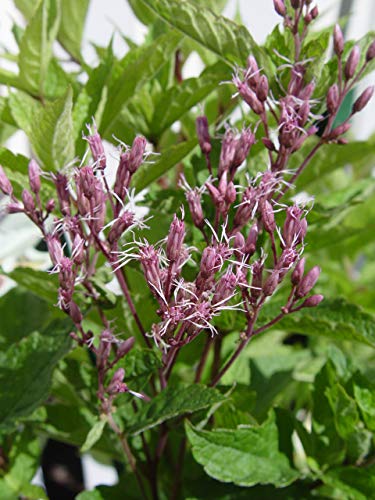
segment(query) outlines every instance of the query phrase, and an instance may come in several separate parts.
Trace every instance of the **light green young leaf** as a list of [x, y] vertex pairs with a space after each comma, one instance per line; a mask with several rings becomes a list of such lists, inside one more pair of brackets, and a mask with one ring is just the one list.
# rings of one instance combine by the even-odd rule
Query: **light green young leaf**
[[25, 92], [20, 91], [16, 92], [12, 92], [9, 96], [9, 103], [10, 111], [17, 125], [31, 138], [35, 129], [35, 120], [42, 111], [42, 106], [39, 101], [33, 98]]
[[171, 32], [160, 36], [150, 44], [134, 49], [126, 55], [124, 59], [116, 64], [113, 69], [113, 78], [108, 90], [108, 96], [102, 122], [102, 129], [104, 135], [109, 133], [112, 124], [123, 106], [130, 100], [134, 93], [157, 74], [160, 69], [171, 57], [180, 42], [181, 36], [175, 32]]
[[20, 80], [27, 90], [42, 97], [44, 96], [44, 89], [48, 66], [52, 56], [52, 46], [58, 32], [60, 21], [60, 5], [59, 0], [42, 0], [29, 23], [22, 38], [20, 46], [19, 60]]
[[175, 146], [172, 146], [166, 150], [162, 151], [160, 159], [151, 164], [144, 164], [135, 174], [133, 180], [133, 185], [138, 191], [143, 189], [149, 185], [152, 182], [164, 174], [189, 155], [197, 145], [197, 139], [192, 139], [192, 140], [181, 143]]
[[154, 427], [165, 421], [187, 413], [192, 413], [211, 406], [226, 399], [220, 392], [214, 389], [197, 384], [185, 387], [169, 387], [156, 396], [149, 403], [145, 403], [135, 417], [135, 420], [127, 427], [126, 432], [131, 435], [135, 435], [145, 431]]
[[263, 50], [256, 43], [246, 28], [224, 17], [218, 15], [201, 4], [197, 5], [187, 1], [167, 0], [141, 0], [141, 3], [147, 6], [160, 17], [182, 33], [194, 40], [204, 47], [208, 49], [232, 66], [236, 64], [245, 67], [247, 58], [253, 52], [261, 67], [269, 69], [269, 59]]
[[158, 136], [190, 109], [206, 97], [219, 86], [221, 81], [230, 79], [230, 71], [227, 66], [222, 63], [218, 63], [206, 69], [199, 77], [185, 80], [180, 84], [173, 87], [164, 92], [162, 99], [159, 101], [155, 108], [152, 121], [150, 127], [151, 135]]
[[51, 170], [57, 170], [73, 160], [74, 156], [74, 141], [72, 111], [72, 90], [70, 87], [65, 96], [49, 103], [45, 107], [34, 122], [34, 131], [30, 138], [32, 146], [41, 163], [47, 168]]
[[0, 385], [8, 389], [0, 392], [0, 429], [9, 430], [15, 426], [19, 418], [27, 417], [41, 404], [48, 394], [52, 372], [58, 361], [69, 349], [71, 344], [69, 334], [71, 326], [70, 321], [54, 321], [48, 325], [42, 333], [35, 332], [24, 338], [19, 342], [11, 346], [5, 351], [0, 353]]
[[81, 453], [85, 453], [91, 449], [96, 443], [99, 440], [103, 433], [107, 420], [106, 418], [101, 418], [97, 420], [97, 421], [90, 430], [88, 434], [84, 443], [81, 448]]
[[14, 0], [14, 2], [16, 6], [21, 12], [28, 21], [33, 15], [38, 6], [38, 1], [32, 0]]
[[61, 22], [58, 34], [58, 38], [63, 47], [77, 60], [81, 61], [81, 44], [84, 26], [87, 12], [90, 0], [63, 0], [61, 4]]
[[192, 452], [196, 461], [201, 464], [208, 475], [222, 482], [231, 482], [240, 486], [252, 486], [258, 484], [272, 484], [279, 487], [287, 486], [298, 478], [298, 472], [291, 468], [287, 457], [279, 451], [279, 436], [274, 414], [272, 411], [266, 422], [260, 426], [248, 426], [233, 430], [226, 429], [210, 431], [199, 430], [187, 422], [185, 427], [188, 439], [192, 447]]

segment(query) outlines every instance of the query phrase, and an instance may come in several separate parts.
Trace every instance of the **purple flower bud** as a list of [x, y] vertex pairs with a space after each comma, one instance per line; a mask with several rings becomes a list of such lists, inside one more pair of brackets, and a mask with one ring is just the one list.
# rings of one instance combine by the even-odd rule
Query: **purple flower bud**
[[237, 142], [235, 138], [234, 134], [232, 130], [228, 128], [225, 133], [222, 143], [218, 171], [218, 176], [221, 177], [224, 171], [228, 171], [232, 165], [232, 164], [236, 150]]
[[319, 14], [319, 11], [317, 6], [314, 6], [310, 13], [312, 18], [312, 19], [316, 19]]
[[286, 8], [284, 2], [284, 0], [273, 0], [274, 2], [274, 6], [275, 10], [280, 16], [284, 17], [286, 13]]
[[178, 219], [176, 215], [174, 215], [173, 221], [172, 221], [167, 239], [166, 246], [166, 254], [168, 259], [173, 262], [177, 261], [180, 255], [185, 235], [185, 225], [183, 221]]
[[339, 89], [337, 84], [334, 84], [329, 88], [326, 99], [327, 107], [328, 110], [331, 114], [335, 113], [338, 107], [339, 99]]
[[211, 146], [209, 130], [207, 116], [199, 116], [196, 120], [196, 126], [197, 134], [200, 146], [202, 153], [206, 155], [211, 152]]
[[132, 147], [130, 151], [128, 168], [130, 173], [133, 174], [139, 167], [142, 163], [147, 143], [146, 139], [142, 136], [136, 136], [133, 142]]
[[186, 197], [189, 207], [193, 222], [195, 226], [201, 229], [204, 225], [204, 219], [202, 207], [201, 202], [201, 194], [196, 190], [191, 190], [186, 193]]
[[263, 294], [266, 296], [271, 296], [274, 292], [279, 282], [279, 271], [275, 269], [272, 272], [265, 282], [263, 286]]
[[375, 58], [375, 39], [370, 45], [366, 53], [366, 61], [368, 62]]
[[334, 28], [333, 41], [334, 39], [334, 51], [339, 58], [342, 54], [344, 49], [344, 39], [342, 31], [339, 25], [337, 23]]
[[96, 178], [94, 174], [92, 166], [84, 166], [77, 172], [76, 177], [76, 181], [77, 187], [80, 191], [78, 195], [82, 194], [86, 196], [87, 199], [91, 199], [94, 195], [96, 186]]
[[306, 219], [301, 219], [303, 212], [297, 205], [287, 208], [286, 218], [284, 223], [282, 236], [286, 247], [291, 247], [296, 245], [302, 242], [306, 234], [307, 228], [307, 224]]
[[245, 253], [250, 256], [251, 256], [255, 253], [256, 249], [256, 245], [258, 236], [258, 224], [254, 223], [251, 228], [248, 236], [246, 240], [245, 249]]
[[6, 207], [7, 213], [12, 214], [24, 212], [24, 207], [18, 202], [13, 202], [6, 205]]
[[51, 199], [48, 200], [46, 204], [46, 211], [49, 213], [53, 212], [55, 208], [55, 200], [51, 198]]
[[122, 215], [117, 218], [113, 224], [110, 230], [107, 238], [109, 243], [112, 245], [113, 243], [117, 242], [122, 235], [126, 229], [130, 228], [134, 223], [134, 213], [129, 211], [125, 211]]
[[305, 263], [305, 259], [303, 256], [298, 262], [291, 276], [291, 281], [294, 286], [297, 286], [300, 282], [303, 276], [304, 272]]
[[13, 190], [12, 186], [9, 180], [4, 171], [2, 166], [0, 164], [0, 189], [4, 194], [9, 196], [12, 194]]
[[256, 91], [256, 95], [259, 100], [259, 101], [264, 102], [267, 100], [269, 90], [269, 86], [267, 77], [264, 75], [262, 75], [259, 80]]
[[299, 94], [299, 98], [302, 100], [309, 100], [311, 97], [315, 89], [315, 83], [313, 82], [311, 82], [303, 88], [300, 92]]
[[200, 268], [200, 274], [204, 277], [209, 277], [216, 272], [217, 268], [218, 268], [217, 263], [217, 254], [216, 250], [212, 247], [206, 247], [203, 251], [201, 259]]
[[247, 64], [247, 68], [246, 72], [247, 78], [247, 82], [249, 85], [251, 89], [256, 90], [259, 80], [259, 68], [256, 60], [254, 56], [252, 56], [252, 55], [248, 57]]
[[261, 202], [261, 206], [260, 206], [262, 217], [263, 225], [266, 231], [271, 234], [275, 231], [276, 227], [275, 219], [273, 210], [272, 206], [268, 200], [266, 200]]
[[262, 292], [262, 275], [264, 266], [262, 262], [263, 261], [257, 261], [253, 263], [252, 272], [252, 280], [251, 287], [252, 285], [251, 292], [250, 291], [251, 295], [255, 299], [259, 297]]
[[26, 189], [23, 189], [21, 197], [22, 197], [22, 201], [26, 212], [33, 214], [35, 211], [35, 203], [33, 197], [30, 192]]
[[241, 228], [248, 222], [252, 215], [253, 210], [255, 205], [255, 192], [254, 188], [248, 187], [244, 191], [241, 203], [238, 207], [234, 219], [234, 226], [236, 229]]
[[58, 263], [60, 268], [59, 275], [59, 279], [60, 285], [63, 289], [71, 291], [74, 287], [74, 283], [75, 279], [73, 269], [73, 264], [72, 260], [67, 257], [62, 257]]
[[235, 187], [233, 183], [234, 182], [230, 182], [227, 187], [225, 194], [225, 201], [226, 201], [228, 205], [230, 205], [235, 202], [237, 194], [236, 191]]
[[75, 324], [78, 325], [82, 322], [83, 316], [77, 304], [73, 301], [71, 301], [69, 305], [69, 314]]
[[125, 370], [122, 368], [118, 368], [115, 372], [110, 383], [107, 388], [106, 391], [108, 394], [115, 395], [119, 393], [126, 392], [127, 392], [127, 388], [126, 384], [122, 383], [125, 376]]
[[255, 142], [255, 136], [249, 127], [243, 130], [239, 139], [235, 143], [235, 152], [230, 170], [232, 175], [234, 169], [238, 168], [246, 159], [252, 146]]
[[268, 150], [272, 152], [276, 152], [276, 148], [273, 142], [269, 139], [266, 137], [264, 137], [261, 139], [263, 143]]
[[121, 359], [124, 356], [133, 348], [135, 341], [135, 337], [130, 337], [124, 341], [119, 344], [117, 348], [116, 357], [117, 359]]
[[56, 187], [60, 208], [63, 215], [70, 215], [70, 199], [68, 183], [68, 178], [64, 175], [58, 172], [54, 175], [53, 179]]
[[33, 193], [38, 194], [40, 190], [41, 186], [40, 176], [41, 172], [41, 170], [39, 166], [35, 160], [31, 159], [28, 166], [28, 171], [30, 188]]
[[352, 78], [353, 77], [359, 62], [360, 56], [360, 49], [358, 45], [355, 45], [351, 51], [347, 60], [344, 70], [345, 78], [348, 80]]
[[221, 278], [217, 284], [215, 288], [215, 292], [212, 301], [212, 305], [216, 304], [220, 302], [225, 302], [233, 293], [237, 283], [237, 278], [235, 274], [231, 271], [227, 271]]
[[254, 112], [259, 115], [264, 112], [264, 107], [263, 103], [259, 100], [254, 92], [250, 89], [246, 83], [242, 82], [237, 77], [233, 77], [233, 82], [236, 86], [240, 95], [243, 99], [250, 107]]
[[106, 167], [106, 158], [104, 149], [101, 137], [98, 132], [95, 123], [94, 125], [94, 132], [91, 131], [90, 126], [87, 127], [89, 131], [89, 135], [84, 138], [89, 144], [92, 155], [95, 162], [102, 170]]
[[240, 260], [244, 252], [245, 248], [245, 239], [241, 232], [237, 232], [235, 235], [233, 245], [237, 256]]
[[309, 117], [310, 113], [310, 105], [308, 101], [305, 101], [300, 108], [298, 112], [299, 121], [301, 126], [304, 126], [306, 123]]
[[85, 245], [84, 241], [78, 233], [74, 236], [72, 248], [72, 258], [75, 264], [81, 265], [83, 262], [85, 258], [85, 252], [84, 245]]
[[149, 283], [151, 291], [155, 294], [155, 288], [153, 287], [160, 288], [161, 278], [158, 253], [152, 245], [145, 245], [140, 248], [139, 255], [141, 256], [139, 257], [146, 280]]
[[330, 140], [331, 139], [334, 139], [344, 134], [351, 128], [351, 124], [347, 122], [340, 125], [333, 130], [332, 131], [329, 135]]
[[[207, 183], [205, 184], [207, 188], [215, 206], [219, 207], [220, 208], [222, 204], [223, 200], [223, 196], [218, 189], [209, 182], [205, 182]], [[220, 178], [223, 179], [223, 176]]]
[[375, 87], [373, 86], [369, 86], [371, 87], [366, 88], [362, 93], [357, 99], [353, 105], [352, 112], [353, 114], [361, 111], [368, 103], [372, 97], [374, 93]]
[[317, 294], [309, 297], [302, 303], [301, 307], [316, 307], [324, 298], [324, 296], [319, 294]]
[[300, 4], [301, 0], [289, 0], [291, 1], [291, 5], [293, 9], [297, 10], [300, 6]]
[[55, 266], [59, 265], [64, 256], [63, 250], [60, 242], [59, 238], [55, 235], [48, 234], [45, 239], [50, 257], [52, 261], [52, 262]]
[[316, 283], [319, 277], [321, 270], [319, 266], [314, 266], [302, 279], [297, 289], [295, 294], [297, 298], [301, 298], [305, 296], [309, 293]]

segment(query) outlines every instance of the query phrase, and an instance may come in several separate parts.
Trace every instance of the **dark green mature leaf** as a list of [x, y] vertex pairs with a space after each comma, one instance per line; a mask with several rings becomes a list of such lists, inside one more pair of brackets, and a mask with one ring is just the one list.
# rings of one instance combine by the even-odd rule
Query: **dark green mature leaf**
[[142, 190], [165, 173], [192, 153], [198, 141], [195, 139], [190, 140], [171, 147], [166, 150], [162, 151], [160, 159], [152, 164], [145, 164], [135, 173], [133, 180], [133, 186], [138, 190]]
[[26, 417], [41, 404], [48, 394], [52, 372], [58, 361], [70, 348], [70, 340], [69, 333], [71, 326], [70, 321], [53, 321], [44, 329], [43, 333], [34, 332], [30, 335], [0, 354], [0, 383], [2, 387], [6, 387], [6, 391], [0, 391], [0, 428], [6, 430], [14, 427], [18, 418]]
[[218, 63], [206, 69], [199, 77], [185, 80], [180, 84], [173, 87], [164, 92], [162, 98], [155, 107], [153, 118], [150, 128], [152, 135], [158, 136], [190, 109], [205, 98], [209, 94], [218, 87], [219, 83], [230, 78], [230, 74], [227, 66], [222, 63]]
[[58, 39], [66, 50], [78, 61], [81, 59], [81, 44], [85, 20], [90, 0], [63, 0], [61, 3], [61, 22], [58, 34]]
[[8, 276], [20, 285], [42, 299], [45, 299], [48, 303], [52, 304], [56, 303], [57, 298], [58, 280], [56, 275], [49, 274], [45, 271], [36, 270], [28, 267], [19, 267], [8, 273]]
[[158, 425], [163, 422], [187, 413], [192, 413], [204, 409], [227, 399], [215, 389], [209, 388], [202, 385], [195, 384], [190, 386], [182, 387], [169, 387], [152, 399], [150, 403], [145, 403], [140, 410], [135, 416], [135, 420], [129, 426], [126, 430], [127, 434], [135, 435]]
[[375, 470], [374, 465], [368, 468], [348, 467], [342, 467], [335, 469], [329, 471], [323, 475], [322, 479], [324, 483], [334, 488], [336, 495], [334, 498], [338, 498], [354, 500], [367, 500], [374, 498], [375, 484]]
[[123, 106], [130, 100], [135, 92], [143, 85], [157, 74], [160, 69], [171, 57], [181, 40], [181, 36], [176, 33], [170, 32], [155, 39], [152, 43], [133, 50], [127, 54], [123, 60], [118, 62], [113, 69], [113, 79], [108, 91], [108, 96], [102, 122], [102, 129], [104, 134], [108, 133], [112, 124]]
[[275, 416], [273, 411], [263, 425], [256, 427], [245, 427], [234, 430], [227, 429], [210, 431], [199, 430], [190, 424], [186, 423], [186, 430], [195, 460], [203, 466], [207, 474], [214, 478], [224, 482], [230, 482], [242, 486], [252, 486], [256, 484], [271, 484], [281, 487], [286, 486], [298, 478], [298, 473], [290, 467], [288, 458], [279, 451], [278, 431], [275, 421]]
[[60, 21], [60, 4], [58, 0], [42, 0], [29, 23], [22, 38], [20, 45], [19, 63], [20, 75], [20, 81], [29, 91], [42, 97], [44, 94], [44, 87], [48, 66], [52, 56], [52, 46], [58, 32]]
[[[278, 325], [277, 327], [297, 333], [316, 335], [335, 339], [336, 340], [351, 340], [360, 342], [375, 347], [375, 320], [373, 316], [363, 311], [359, 306], [350, 303], [340, 298], [335, 299], [325, 299], [317, 308], [307, 308], [303, 309], [297, 313], [286, 316]], [[278, 314], [280, 309], [278, 305], [274, 303], [266, 308], [266, 317], [270, 319]]]
[[375, 431], [375, 384], [373, 384], [364, 377], [358, 374], [354, 377], [353, 384], [353, 388], [355, 400], [360, 410], [366, 425], [370, 430]]
[[191, 38], [223, 59], [232, 66], [236, 64], [243, 66], [246, 64], [247, 57], [252, 53], [256, 56], [261, 66], [269, 68], [269, 61], [265, 53], [256, 43], [246, 28], [228, 19], [218, 15], [200, 4], [196, 5], [190, 2], [185, 1], [167, 0], [141, 0], [141, 3], [151, 8], [151, 10], [175, 28], [185, 35]]
[[355, 430], [359, 421], [359, 417], [355, 400], [350, 397], [339, 383], [337, 383], [326, 389], [326, 395], [333, 412], [335, 424], [338, 434], [345, 439], [349, 437]]

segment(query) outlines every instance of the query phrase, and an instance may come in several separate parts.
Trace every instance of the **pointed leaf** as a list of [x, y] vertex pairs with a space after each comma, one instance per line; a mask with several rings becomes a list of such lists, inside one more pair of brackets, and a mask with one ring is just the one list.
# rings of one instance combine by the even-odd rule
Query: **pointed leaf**
[[291, 468], [287, 457], [279, 451], [279, 436], [274, 413], [271, 413], [267, 421], [261, 426], [245, 427], [234, 430], [228, 429], [209, 431], [199, 430], [188, 423], [185, 427], [195, 460], [203, 466], [207, 474], [220, 481], [233, 483], [242, 486], [252, 486], [256, 484], [271, 484], [283, 488], [298, 478], [298, 472]]
[[58, 38], [63, 47], [78, 61], [81, 59], [81, 44], [84, 26], [87, 12], [90, 0], [64, 0], [61, 4], [61, 22], [58, 34]]

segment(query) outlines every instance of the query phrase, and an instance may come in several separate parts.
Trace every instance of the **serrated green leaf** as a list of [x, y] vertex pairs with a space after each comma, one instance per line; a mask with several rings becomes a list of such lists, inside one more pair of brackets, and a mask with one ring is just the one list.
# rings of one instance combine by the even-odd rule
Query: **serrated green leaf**
[[136, 415], [134, 422], [130, 422], [129, 426], [127, 427], [126, 432], [131, 435], [135, 435], [157, 426], [161, 423], [181, 415], [192, 413], [211, 406], [226, 399], [223, 395], [215, 389], [209, 388], [202, 385], [195, 384], [187, 387], [168, 387], [149, 402], [144, 404]]
[[34, 127], [34, 131], [30, 138], [34, 150], [42, 164], [50, 170], [59, 170], [74, 159], [74, 141], [73, 130], [72, 107], [72, 90], [70, 87], [65, 96], [47, 104], [39, 116]]
[[0, 428], [6, 430], [12, 428], [16, 425], [17, 419], [27, 417], [37, 408], [48, 395], [52, 371], [59, 360], [69, 349], [71, 344], [69, 334], [71, 323], [67, 321], [53, 321], [41, 333], [35, 332], [30, 335], [0, 354], [0, 383], [2, 387], [6, 386], [7, 390], [0, 393]]
[[58, 34], [58, 38], [63, 47], [77, 60], [81, 61], [81, 44], [84, 26], [87, 12], [90, 0], [64, 0], [61, 4], [61, 22]]
[[106, 418], [100, 418], [93, 426], [90, 430], [88, 434], [84, 443], [81, 448], [81, 453], [85, 453], [91, 449], [96, 443], [99, 440], [103, 433], [107, 420]]
[[[360, 342], [375, 347], [375, 320], [373, 316], [363, 311], [359, 306], [352, 304], [341, 298], [335, 299], [325, 299], [317, 308], [305, 308], [297, 313], [286, 316], [278, 325], [279, 328], [298, 333], [316, 335], [331, 338], [337, 341], [342, 340], [351, 340]], [[264, 311], [263, 321], [266, 317], [271, 319], [277, 315], [280, 310], [280, 305], [274, 303], [267, 306]]]
[[298, 476], [298, 472], [290, 467], [288, 458], [279, 451], [278, 431], [275, 421], [275, 414], [271, 412], [269, 417], [263, 425], [256, 427], [248, 426], [234, 430], [226, 430], [202, 431], [187, 423], [185, 427], [195, 460], [202, 465], [208, 475], [220, 481], [233, 483], [240, 486], [252, 486], [258, 484], [272, 484], [279, 487], [284, 487], [296, 480]]
[[19, 60], [20, 80], [29, 91], [42, 97], [44, 96], [44, 87], [48, 66], [52, 56], [52, 46], [58, 32], [60, 21], [60, 4], [58, 0], [41, 0], [38, 7], [27, 26], [21, 41], [20, 46]]
[[199, 77], [187, 79], [180, 84], [173, 87], [164, 92], [162, 98], [157, 104], [154, 111], [153, 119], [150, 126], [150, 131], [152, 136], [158, 136], [190, 109], [195, 105], [201, 101], [214, 90], [218, 87], [221, 81], [230, 79], [230, 70], [220, 62], [204, 70]]
[[237, 63], [241, 66], [245, 66], [247, 58], [252, 52], [263, 68], [269, 68], [269, 59], [263, 50], [256, 43], [246, 28], [242, 25], [238, 25], [234, 22], [224, 17], [218, 15], [201, 4], [196, 5], [191, 2], [172, 0], [141, 0], [141, 3], [147, 6], [160, 17], [182, 33], [194, 40], [217, 55], [232, 66]]
[[102, 121], [102, 129], [104, 134], [110, 134], [110, 128], [121, 108], [131, 99], [132, 95], [157, 74], [160, 69], [171, 57], [180, 42], [181, 36], [176, 33], [171, 32], [162, 35], [150, 44], [141, 47], [136, 49], [127, 54], [123, 60], [118, 62], [113, 69], [113, 77], [112, 82], [108, 90], [108, 97]]
[[189, 155], [197, 145], [197, 140], [195, 139], [190, 140], [171, 147], [161, 152], [160, 159], [151, 164], [144, 164], [135, 174], [132, 183], [136, 190], [141, 190], [163, 175]]

